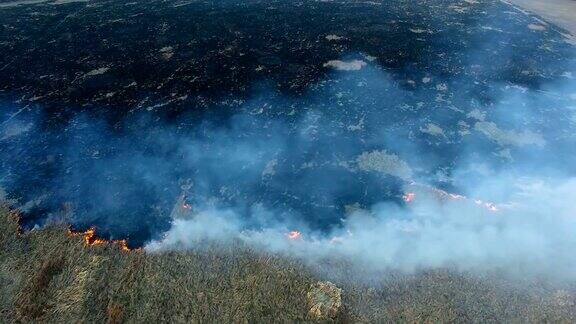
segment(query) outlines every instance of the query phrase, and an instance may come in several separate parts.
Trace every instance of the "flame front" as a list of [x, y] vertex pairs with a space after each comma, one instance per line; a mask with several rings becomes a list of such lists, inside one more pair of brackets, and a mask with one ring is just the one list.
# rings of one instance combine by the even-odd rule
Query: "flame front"
[[107, 240], [100, 238], [96, 237], [96, 231], [94, 227], [90, 227], [90, 228], [83, 232], [79, 231], [74, 231], [69, 228], [67, 233], [71, 236], [77, 237], [79, 236], [83, 238], [85, 245], [90, 246], [96, 246], [109, 244], [113, 244], [118, 246], [121, 250], [126, 251], [141, 251], [140, 248], [134, 250], [129, 248], [126, 240], [122, 239], [123, 240]]
[[297, 231], [290, 231], [287, 235], [288, 239], [292, 240], [296, 240], [300, 239], [302, 235], [301, 232]]
[[[413, 183], [412, 182], [411, 186], [417, 186], [423, 188], [432, 193], [436, 196], [438, 200], [456, 200], [471, 201], [471, 199], [463, 195], [452, 193], [436, 188], [430, 186]], [[500, 210], [495, 203], [491, 202], [486, 202], [479, 199], [474, 199], [473, 202], [477, 205], [491, 212], [497, 212]], [[403, 201], [407, 203], [412, 203], [415, 199], [417, 195], [413, 192], [406, 192], [402, 197]]]
[[409, 203], [413, 201], [415, 197], [415, 193], [411, 192], [407, 192], [409, 193], [404, 194], [402, 198], [406, 203]]

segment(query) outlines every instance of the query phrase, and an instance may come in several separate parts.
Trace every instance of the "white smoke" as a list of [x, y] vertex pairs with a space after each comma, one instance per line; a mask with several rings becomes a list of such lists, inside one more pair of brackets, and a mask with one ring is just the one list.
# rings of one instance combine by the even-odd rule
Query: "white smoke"
[[150, 251], [157, 251], [193, 247], [207, 239], [222, 242], [239, 239], [250, 246], [269, 252], [281, 252], [312, 262], [325, 258], [345, 258], [375, 270], [389, 270], [414, 271], [420, 269], [443, 267], [454, 267], [464, 270], [506, 270], [517, 273], [554, 275], [573, 279], [576, 256], [573, 252], [576, 247], [576, 208], [573, 203], [576, 199], [576, 178], [570, 178], [559, 182], [539, 179], [521, 179], [513, 183], [501, 183], [510, 193], [509, 202], [497, 206], [497, 211], [487, 209], [470, 198], [445, 198], [423, 187], [415, 193], [415, 198], [406, 209], [391, 203], [384, 203], [373, 206], [368, 210], [356, 210], [349, 214], [342, 228], [335, 229], [328, 233], [308, 232], [304, 230], [301, 237], [291, 240], [287, 235], [290, 230], [302, 230], [288, 227], [281, 224], [261, 230], [241, 230], [242, 217], [230, 210], [220, 211], [214, 210], [197, 212], [188, 220], [176, 220], [171, 229], [162, 240], [152, 242], [145, 247]]
[[[514, 273], [543, 274], [574, 279], [576, 239], [576, 172], [568, 163], [573, 162], [576, 124], [576, 83], [568, 77], [565, 83], [542, 85], [537, 91], [492, 80], [489, 72], [513, 62], [513, 57], [492, 57], [491, 45], [512, 43], [502, 35], [498, 41], [489, 41], [465, 58], [471, 61], [472, 74], [479, 73], [486, 87], [475, 87], [465, 82], [472, 78], [448, 79], [419, 70], [414, 80], [401, 80], [405, 74], [389, 74], [372, 59], [331, 60], [324, 67], [336, 70], [332, 80], [329, 75], [298, 100], [257, 95], [224, 123], [204, 119], [199, 125], [182, 118], [180, 126], [126, 120], [127, 132], [120, 136], [99, 125], [100, 121], [78, 117], [66, 127], [65, 135], [56, 134], [47, 145], [30, 146], [33, 139], [49, 136], [24, 121], [12, 120], [0, 134], [1, 140], [14, 142], [14, 148], [0, 153], [6, 166], [0, 177], [18, 183], [30, 171], [19, 162], [38, 161], [35, 166], [45, 163], [47, 158], [29, 159], [48, 146], [51, 159], [62, 155], [62, 164], [55, 168], [56, 180], [48, 188], [51, 195], [59, 194], [53, 205], [60, 209], [60, 201], [77, 200], [79, 220], [92, 226], [96, 220], [114, 230], [130, 227], [139, 229], [144, 222], [152, 238], [169, 224], [152, 219], [151, 212], [161, 203], [169, 204], [179, 193], [181, 181], [193, 183], [191, 210], [172, 220], [171, 228], [160, 238], [146, 244], [147, 251], [157, 251], [193, 248], [209, 241], [233, 244], [239, 241], [263, 251], [286, 254], [311, 262], [327, 258], [344, 258], [367, 268], [412, 271], [424, 268], [451, 267], [468, 270], [504, 269]], [[366, 181], [351, 181], [363, 177], [383, 186], [387, 181], [405, 183], [404, 192], [415, 194], [407, 204], [393, 200], [395, 193], [383, 189], [380, 203], [350, 202], [344, 213], [333, 207], [342, 196], [363, 199]], [[313, 214], [297, 214], [288, 208], [306, 198], [337, 214], [328, 220], [333, 228], [317, 230], [307, 228], [327, 220]], [[437, 190], [430, 184], [439, 182], [456, 188], [465, 198]], [[262, 183], [276, 195], [268, 206], [254, 204], [266, 195]], [[477, 103], [478, 97], [470, 93], [481, 90], [487, 93], [491, 103]], [[549, 97], [564, 104], [549, 108]], [[447, 166], [437, 160], [448, 157], [455, 159]], [[301, 232], [301, 236], [287, 237], [292, 230]], [[21, 148], [33, 151], [28, 155], [21, 155]], [[88, 73], [105, 73], [105, 67]], [[565, 64], [567, 71], [576, 65]], [[190, 134], [181, 130], [189, 126]], [[503, 164], [514, 161], [512, 167]]]

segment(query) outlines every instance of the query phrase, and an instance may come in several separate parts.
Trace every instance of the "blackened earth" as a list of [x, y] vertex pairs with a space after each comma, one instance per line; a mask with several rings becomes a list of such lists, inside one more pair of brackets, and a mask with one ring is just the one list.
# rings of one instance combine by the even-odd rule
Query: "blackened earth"
[[183, 191], [192, 205], [213, 205], [236, 210], [257, 226], [288, 219], [317, 230], [339, 225], [349, 206], [367, 207], [382, 201], [402, 202], [403, 185], [416, 179], [459, 194], [485, 174], [457, 174], [461, 165], [477, 161], [493, 170], [505, 169], [531, 172], [540, 161], [553, 171], [574, 174], [576, 158], [566, 147], [575, 147], [574, 126], [576, 55], [563, 30], [497, 0], [365, 1], [54, 1], [0, 1], [0, 182], [8, 197], [23, 211], [22, 226], [28, 229], [62, 218], [79, 229], [94, 225], [104, 237], [125, 238], [136, 247], [170, 228], [170, 211]]

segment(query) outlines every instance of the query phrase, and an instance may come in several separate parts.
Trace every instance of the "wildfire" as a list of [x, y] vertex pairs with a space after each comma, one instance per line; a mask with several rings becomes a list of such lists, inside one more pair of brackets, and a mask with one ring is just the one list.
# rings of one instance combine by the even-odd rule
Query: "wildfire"
[[[107, 240], [96, 237], [96, 231], [94, 227], [92, 227], [83, 232], [79, 231], [74, 231], [68, 228], [68, 234], [71, 236], [78, 237], [78, 236], [83, 238], [85, 245], [90, 246], [96, 246], [108, 244], [114, 244], [118, 246], [121, 250], [126, 251], [132, 251], [128, 246], [126, 240]], [[141, 249], [135, 249], [134, 251], [141, 251]]]
[[[452, 193], [436, 188], [426, 185], [419, 184], [415, 183], [411, 183], [412, 186], [418, 186], [426, 189], [430, 191], [436, 195], [439, 200], [445, 200], [447, 199], [454, 200], [473, 201], [477, 205], [486, 209], [491, 212], [498, 212], [499, 209], [495, 203], [482, 201], [483, 200], [477, 199], [471, 200], [470, 198], [459, 194]], [[401, 197], [406, 203], [410, 203], [414, 201], [417, 195], [413, 192], [407, 192]]]
[[296, 240], [300, 239], [302, 235], [301, 232], [297, 231], [291, 231], [287, 234], [287, 238], [291, 240]]
[[408, 203], [412, 202], [415, 198], [416, 194], [412, 192], [407, 192], [409, 193], [404, 194], [402, 198], [406, 203]]

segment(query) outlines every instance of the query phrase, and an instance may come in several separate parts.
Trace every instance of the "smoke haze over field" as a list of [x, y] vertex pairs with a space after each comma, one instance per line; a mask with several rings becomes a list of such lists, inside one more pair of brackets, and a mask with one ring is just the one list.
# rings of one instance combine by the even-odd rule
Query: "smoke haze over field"
[[[431, 138], [414, 138], [408, 143], [387, 119], [376, 111], [364, 110], [360, 121], [348, 117], [346, 105], [337, 107], [339, 112], [312, 110], [295, 117], [288, 115], [271, 118], [256, 112], [263, 100], [259, 98], [243, 104], [244, 113], [235, 114], [218, 124], [208, 119], [194, 128], [193, 133], [181, 133], [175, 127], [152, 120], [150, 116], [139, 116], [126, 123], [124, 134], [114, 134], [91, 117], [81, 115], [71, 122], [66, 136], [56, 135], [53, 141], [61, 143], [56, 154], [63, 155], [62, 166], [56, 170], [59, 182], [53, 194], [74, 202], [69, 220], [87, 226], [105, 217], [103, 225], [112, 229], [133, 226], [136, 219], [155, 223], [155, 240], [145, 247], [151, 251], [192, 247], [206, 239], [230, 241], [238, 239], [262, 248], [309, 258], [344, 256], [378, 269], [413, 270], [430, 267], [453, 266], [469, 270], [500, 268], [570, 276], [576, 260], [572, 252], [576, 245], [576, 211], [572, 204], [576, 196], [576, 183], [570, 163], [560, 168], [557, 160], [574, 161], [571, 147], [559, 143], [574, 143], [572, 123], [551, 125], [539, 118], [534, 103], [544, 101], [552, 93], [531, 91], [501, 99], [491, 112], [461, 114], [435, 122], [445, 128], [460, 119], [471, 125], [464, 136], [456, 129], [445, 129]], [[16, 138], [24, 143], [32, 143], [34, 137], [44, 136], [36, 121], [17, 116], [4, 131], [4, 138]], [[388, 77], [367, 68], [349, 80], [336, 78], [335, 84], [366, 82], [361, 91], [370, 86], [379, 87], [390, 82]], [[193, 209], [185, 218], [170, 220], [168, 211], [182, 192]], [[445, 150], [431, 151], [426, 147], [436, 138], [459, 143], [457, 149], [449, 144], [440, 144]], [[471, 198], [450, 198], [447, 193], [435, 190], [436, 185]], [[474, 199], [494, 201], [498, 211], [491, 211]], [[304, 196], [311, 197], [312, 206], [290, 202]], [[294, 105], [285, 99], [269, 106], [283, 109]], [[302, 238], [290, 240], [286, 235], [293, 230], [302, 231]], [[402, 89], [396, 88], [392, 100], [404, 101]], [[415, 193], [413, 201], [405, 202], [400, 198], [407, 192]], [[22, 211], [33, 210], [35, 201], [21, 206]], [[60, 201], [49, 196], [40, 196], [37, 200]], [[507, 106], [501, 120], [499, 106]], [[385, 92], [379, 102], [390, 102]], [[445, 168], [442, 159], [455, 162]], [[379, 96], [376, 89], [370, 89], [371, 97]], [[355, 127], [365, 130], [358, 136]], [[530, 121], [523, 124], [513, 118]], [[569, 83], [561, 88], [573, 89]], [[18, 175], [10, 174], [4, 180]]]
[[[559, 31], [537, 19], [498, 7], [468, 3], [450, 9], [465, 16], [430, 16], [417, 10], [404, 19], [424, 22], [419, 26], [388, 19], [388, 34], [370, 25], [363, 40], [370, 43], [393, 34], [396, 41], [408, 40], [389, 56], [354, 42], [349, 50], [341, 45], [353, 36], [315, 35], [327, 48], [339, 48], [322, 61], [308, 60], [283, 64], [279, 57], [268, 54], [258, 59], [254, 71], [280, 66], [287, 71], [295, 71], [313, 80], [280, 75], [302, 91], [297, 94], [279, 90], [274, 81], [263, 77], [248, 84], [249, 96], [229, 95], [213, 99], [201, 92], [188, 110], [175, 109], [193, 100], [176, 85], [174, 92], [156, 101], [152, 89], [162, 89], [163, 83], [139, 92], [137, 105], [115, 109], [58, 102], [43, 103], [42, 98], [12, 100], [10, 92], [0, 98], [3, 111], [0, 121], [0, 184], [23, 214], [22, 224], [26, 230], [64, 219], [76, 228], [95, 226], [100, 235], [154, 251], [193, 248], [207, 239], [232, 243], [239, 240], [264, 250], [294, 255], [313, 262], [322, 258], [344, 257], [369, 268], [413, 271], [424, 268], [451, 266], [467, 270], [506, 269], [513, 272], [553, 275], [573, 279], [576, 243], [576, 153], [576, 53]], [[102, 64], [76, 76], [85, 89], [69, 89], [70, 96], [100, 88], [114, 70]], [[154, 52], [163, 62], [178, 58], [178, 46], [164, 46]], [[115, 89], [98, 93], [99, 98], [113, 98], [123, 90]], [[169, 83], [183, 71], [178, 67], [164, 83]], [[248, 63], [241, 61], [230, 70], [247, 69]], [[231, 80], [215, 80], [215, 88]], [[218, 51], [226, 53], [235, 51], [227, 47]], [[136, 87], [132, 81], [121, 89]]]
[[[576, 182], [571, 163], [561, 164], [573, 158], [571, 146], [562, 142], [573, 143], [574, 137], [567, 131], [574, 126], [570, 123], [567, 129], [546, 130], [546, 124], [530, 127], [512, 120], [517, 109], [522, 110], [520, 118], [529, 120], [536, 117], [530, 113], [552, 92], [528, 92], [502, 99], [496, 106], [506, 106], [506, 114], [501, 121], [496, 112], [490, 120], [485, 116], [469, 116], [473, 123], [477, 120], [472, 134], [466, 134], [460, 151], [468, 154], [450, 169], [449, 179], [434, 179], [434, 170], [423, 161], [430, 161], [417, 147], [399, 146], [385, 139], [380, 141], [381, 150], [357, 151], [350, 145], [338, 142], [339, 135], [332, 139], [333, 155], [350, 154], [350, 158], [335, 161], [341, 170], [330, 183], [330, 190], [346, 190], [338, 186], [338, 177], [344, 177], [346, 173], [368, 173], [384, 182], [393, 178], [402, 179], [397, 192], [414, 194], [412, 201], [403, 202], [383, 196], [381, 201], [368, 205], [350, 202], [342, 212], [335, 212], [334, 216], [343, 219], [341, 225], [319, 232], [289, 213], [276, 217], [283, 211], [269, 210], [262, 206], [250, 209], [222, 208], [212, 205], [195, 204], [190, 219], [176, 219], [164, 237], [147, 245], [147, 249], [151, 251], [197, 247], [206, 239], [232, 243], [236, 239], [267, 250], [295, 255], [312, 262], [325, 258], [344, 257], [376, 270], [387, 269], [409, 271], [434, 267], [454, 267], [465, 270], [485, 270], [504, 269], [513, 273], [547, 275], [572, 279], [576, 259], [572, 252], [576, 245], [576, 209], [572, 203], [576, 197]], [[286, 154], [281, 140], [271, 140], [276, 153], [248, 164], [255, 165], [255, 170], [240, 168], [245, 173], [273, 177], [278, 171], [278, 160], [295, 155], [296, 151]], [[250, 141], [241, 145], [238, 153], [224, 146], [233, 155], [224, 155], [223, 162], [236, 161], [244, 157], [240, 152], [255, 152], [259, 148], [272, 146]], [[329, 123], [308, 124], [319, 116], [307, 116], [295, 125], [297, 130], [309, 130]], [[450, 183], [459, 196], [433, 187]], [[289, 239], [288, 233], [294, 230], [303, 231], [301, 238]], [[571, 81], [555, 89], [574, 89]], [[255, 220], [261, 229], [246, 229]], [[496, 144], [492, 153], [481, 145]], [[321, 129], [318, 134], [330, 134], [334, 129]], [[397, 154], [383, 149], [395, 146]], [[288, 136], [281, 136], [292, 143], [297, 140]], [[301, 136], [303, 132], [298, 131], [297, 138], [306, 142]], [[374, 123], [374, 116], [366, 118]], [[411, 165], [402, 159], [411, 159]], [[500, 128], [504, 122], [508, 128]]]
[[242, 231], [242, 218], [230, 210], [211, 210], [201, 211], [191, 220], [176, 220], [172, 228], [161, 241], [153, 242], [146, 246], [151, 251], [198, 247], [205, 239], [232, 242], [234, 238], [269, 251], [281, 252], [303, 258], [311, 262], [317, 262], [325, 258], [336, 258], [343, 257], [369, 269], [413, 271], [426, 268], [451, 267], [467, 271], [502, 270], [521, 275], [552, 275], [558, 278], [574, 279], [573, 270], [576, 260], [572, 252], [576, 242], [573, 235], [576, 225], [573, 205], [569, 202], [576, 197], [576, 180], [570, 179], [562, 183], [546, 184], [525, 179], [524, 187], [518, 188], [509, 203], [499, 207], [499, 211], [491, 212], [479, 207], [474, 202], [456, 201], [440, 202], [433, 197], [417, 198], [407, 211], [396, 205], [384, 203], [374, 206], [369, 210], [355, 211], [349, 215], [343, 227], [327, 233], [305, 232], [302, 238], [291, 240], [287, 238], [288, 231], [294, 228], [280, 223], [275, 227], [259, 231]]

